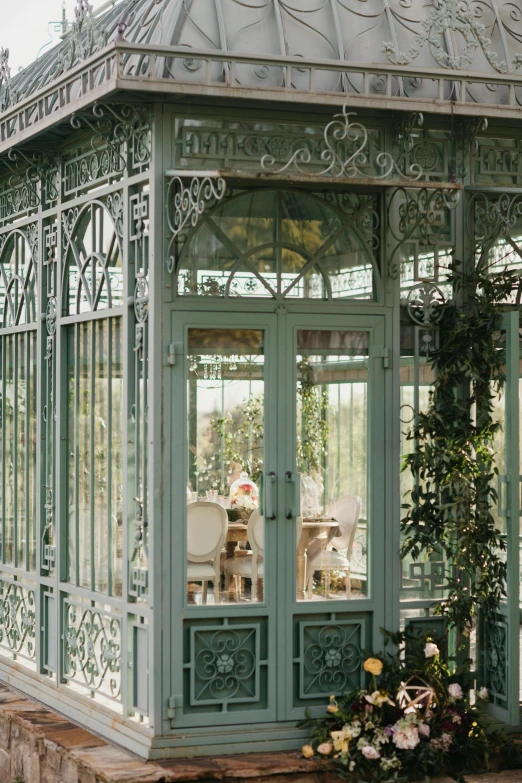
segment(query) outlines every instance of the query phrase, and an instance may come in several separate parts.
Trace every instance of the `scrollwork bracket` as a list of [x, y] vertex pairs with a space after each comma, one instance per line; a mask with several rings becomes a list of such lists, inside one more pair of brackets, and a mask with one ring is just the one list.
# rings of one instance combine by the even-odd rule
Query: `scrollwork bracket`
[[166, 201], [167, 221], [170, 235], [166, 263], [168, 272], [172, 273], [176, 265], [176, 261], [186, 239], [188, 229], [196, 227], [206, 210], [223, 200], [227, 191], [226, 180], [216, 172], [180, 172], [168, 171], [167, 175], [168, 179]]

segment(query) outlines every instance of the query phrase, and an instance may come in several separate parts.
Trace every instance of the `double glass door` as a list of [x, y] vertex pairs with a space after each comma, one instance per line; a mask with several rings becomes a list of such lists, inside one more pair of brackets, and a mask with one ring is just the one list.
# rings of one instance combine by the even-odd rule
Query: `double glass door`
[[[184, 501], [172, 516], [173, 527], [183, 518], [182, 558], [176, 546], [178, 567], [173, 575], [172, 594], [183, 593], [183, 665], [175, 665], [171, 676], [178, 681], [185, 725], [223, 724], [245, 720], [264, 722], [303, 716], [303, 707], [323, 709], [329, 694], [362, 685], [361, 651], [371, 646], [374, 630], [384, 624], [386, 463], [384, 316], [351, 316], [290, 313], [283, 307], [277, 314], [238, 312], [172, 313], [174, 363], [172, 393], [172, 462], [173, 510], [176, 496]], [[179, 643], [180, 628], [173, 627], [173, 645]]]

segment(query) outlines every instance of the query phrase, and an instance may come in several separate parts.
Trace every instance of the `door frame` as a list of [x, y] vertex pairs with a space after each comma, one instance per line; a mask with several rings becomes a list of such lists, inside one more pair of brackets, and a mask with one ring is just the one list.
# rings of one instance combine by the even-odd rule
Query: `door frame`
[[[295, 401], [295, 360], [287, 361], [293, 350], [289, 331], [298, 323], [309, 329], [312, 321], [320, 328], [350, 329], [375, 332], [376, 326], [381, 346], [391, 347], [391, 309], [368, 302], [341, 303], [252, 301], [236, 299], [232, 313], [230, 303], [188, 298], [168, 307], [164, 368], [165, 383], [164, 412], [165, 432], [163, 479], [165, 551], [170, 554], [163, 561], [163, 580], [170, 588], [165, 594], [166, 631], [164, 638], [163, 692], [171, 694], [164, 724], [166, 734], [178, 727], [227, 726], [237, 722], [266, 725], [275, 721], [294, 721], [304, 716], [304, 706], [294, 706], [291, 685], [293, 681], [292, 625], [287, 619], [301, 613], [315, 623], [324, 613], [339, 614], [340, 600], [322, 601], [313, 606], [295, 599], [295, 549], [288, 569], [289, 527], [284, 515], [285, 494], [280, 487], [280, 480], [289, 462], [295, 467], [295, 414], [291, 415]], [[269, 462], [274, 461], [279, 486], [276, 495], [278, 520], [264, 522], [274, 525], [274, 535], [268, 537], [265, 603], [248, 606], [221, 605], [203, 610], [185, 604], [185, 583], [179, 580], [180, 569], [185, 569], [185, 526], [174, 512], [176, 497], [185, 500], [186, 489], [185, 460], [178, 455], [186, 453], [186, 360], [184, 348], [180, 352], [180, 330], [190, 326], [242, 328], [266, 328], [269, 335], [265, 355], [265, 390], [274, 389], [273, 399], [265, 401], [267, 436], [265, 443], [265, 475], [270, 471]], [[268, 664], [268, 708], [218, 713], [184, 714], [182, 706], [187, 663], [184, 659], [188, 626], [200, 620], [212, 626], [212, 618], [232, 624], [241, 622], [248, 615], [249, 620], [267, 621], [273, 627], [266, 656]], [[350, 600], [349, 611], [342, 613], [371, 618], [370, 636], [377, 644], [379, 627], [391, 627], [396, 616], [385, 617], [391, 606], [385, 595], [393, 588], [394, 553], [385, 550], [385, 540], [392, 541], [390, 524], [393, 520], [393, 492], [390, 478], [395, 472], [392, 438], [392, 373], [384, 371], [382, 356], [372, 355], [370, 361], [375, 390], [373, 403], [379, 396], [385, 449], [380, 441], [382, 489], [380, 503], [382, 534], [371, 550], [370, 572], [376, 574], [379, 557], [389, 563], [389, 569], [381, 569], [379, 598], [374, 584], [372, 597]], [[283, 575], [285, 600], [281, 601], [275, 590], [270, 593], [270, 562]], [[287, 433], [283, 448], [277, 444], [277, 435], [289, 414], [293, 420], [292, 434]], [[287, 523], [281, 547], [276, 542], [282, 522]], [[325, 710], [323, 704], [311, 707], [312, 713]], [[278, 336], [283, 328], [285, 337], [281, 342]], [[174, 353], [174, 365], [168, 359]], [[270, 437], [270, 426], [276, 437]]]

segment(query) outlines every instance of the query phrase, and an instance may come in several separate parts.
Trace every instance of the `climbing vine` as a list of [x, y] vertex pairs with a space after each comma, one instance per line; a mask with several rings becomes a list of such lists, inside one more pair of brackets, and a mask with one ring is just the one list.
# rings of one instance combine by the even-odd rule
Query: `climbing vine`
[[297, 434], [297, 467], [300, 474], [320, 476], [327, 451], [327, 445], [329, 426], [326, 418], [328, 407], [328, 394], [326, 390], [319, 388], [314, 379], [313, 366], [310, 358], [306, 357], [300, 360], [297, 365], [298, 373], [297, 393], [298, 397], [298, 415], [301, 421], [301, 427]]
[[518, 283], [514, 270], [491, 274], [484, 262], [471, 271], [463, 272], [457, 264], [451, 265], [449, 281], [455, 293], [454, 299], [441, 305], [438, 313], [439, 347], [430, 354], [435, 377], [427, 410], [420, 413], [416, 424], [407, 436], [416, 443], [413, 452], [405, 457], [404, 469], [410, 469], [414, 478], [414, 487], [408, 502], [404, 504], [402, 556], [410, 555], [416, 560], [423, 552], [429, 555], [438, 547], [443, 550], [447, 564], [447, 593], [435, 610], [448, 618], [449, 627], [470, 628], [477, 614], [488, 615], [495, 611], [505, 593], [506, 568], [504, 539], [496, 525], [493, 510], [497, 502], [495, 456], [492, 446], [495, 435], [501, 428], [501, 423], [494, 418], [494, 401], [502, 391], [505, 380], [505, 350], [501, 332], [503, 313]]

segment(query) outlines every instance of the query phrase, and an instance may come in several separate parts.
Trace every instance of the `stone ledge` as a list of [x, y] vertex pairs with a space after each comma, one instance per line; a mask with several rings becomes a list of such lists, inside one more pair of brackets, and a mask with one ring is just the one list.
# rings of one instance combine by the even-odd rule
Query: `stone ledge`
[[[337, 775], [325, 773], [324, 766], [313, 760], [307, 761], [297, 752], [257, 753], [198, 759], [173, 759], [147, 762], [73, 723], [62, 716], [0, 683], [0, 783], [12, 783], [18, 777], [26, 783], [176, 783], [222, 781], [228, 783], [270, 783], [337, 783], [340, 779]], [[467, 776], [466, 783], [522, 783], [522, 769], [506, 772]], [[431, 783], [455, 783], [450, 779], [444, 776], [434, 779]]]

